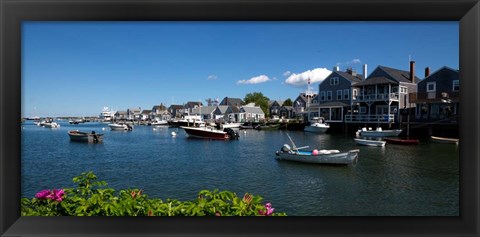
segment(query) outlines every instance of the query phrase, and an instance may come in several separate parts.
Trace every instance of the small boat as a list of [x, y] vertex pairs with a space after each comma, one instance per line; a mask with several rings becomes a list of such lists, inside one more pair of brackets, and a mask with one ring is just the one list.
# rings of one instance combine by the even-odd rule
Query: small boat
[[113, 131], [132, 131], [133, 129], [133, 127], [127, 124], [108, 124], [108, 125], [111, 129]]
[[150, 124], [153, 126], [167, 126], [169, 125], [167, 121], [165, 120], [159, 120], [161, 121], [156, 121]]
[[306, 126], [305, 125], [304, 131], [308, 132], [319, 133], [325, 133], [330, 127], [329, 125], [324, 122], [324, 118], [320, 117], [314, 117], [311, 121], [310, 125]]
[[381, 129], [383, 128], [379, 127], [374, 130], [363, 128], [361, 130], [357, 131], [357, 134], [364, 137], [394, 137], [399, 136], [399, 135], [402, 131], [401, 129], [387, 130], [383, 130]]
[[234, 132], [232, 128], [227, 128], [223, 130], [219, 130], [213, 127], [180, 127], [183, 128], [189, 137], [200, 138], [205, 139], [224, 140], [231, 139], [235, 139], [239, 137], [238, 133]]
[[385, 146], [386, 141], [376, 140], [364, 139], [354, 138], [355, 142], [360, 145], [370, 146], [374, 146], [381, 147]]
[[459, 139], [455, 138], [447, 138], [443, 137], [431, 136], [431, 140], [435, 142], [442, 143], [457, 144], [459, 143]]
[[48, 128], [57, 128], [61, 126], [57, 123], [55, 122], [54, 122], [45, 122], [43, 125], [43, 127]]
[[384, 138], [385, 141], [390, 144], [407, 145], [414, 145], [419, 144], [419, 140], [417, 139], [406, 139], [388, 138]]
[[71, 141], [79, 142], [98, 143], [103, 141], [103, 134], [98, 134], [93, 131], [89, 133], [85, 132], [81, 132], [78, 130], [71, 130], [67, 132], [69, 136]]
[[301, 151], [301, 149], [309, 148], [308, 146], [302, 147], [297, 148], [288, 134], [287, 134], [289, 138], [292, 143], [292, 149], [288, 144], [284, 144], [280, 151], [276, 151], [276, 160], [286, 160], [299, 162], [320, 164], [339, 165], [343, 165], [356, 164], [358, 161], [358, 156], [359, 150], [357, 149], [352, 150], [344, 152], [340, 152], [339, 150], [319, 150], [315, 149], [310, 151]]
[[259, 125], [255, 127], [255, 129], [260, 130], [278, 130], [280, 128], [280, 124], [270, 124], [266, 125]]
[[243, 124], [239, 126], [239, 129], [255, 129], [259, 124], [260, 126], [259, 122], [247, 122], [243, 123]]
[[241, 125], [241, 123], [227, 123], [223, 124], [220, 124], [220, 128], [224, 129], [225, 128], [239, 128]]

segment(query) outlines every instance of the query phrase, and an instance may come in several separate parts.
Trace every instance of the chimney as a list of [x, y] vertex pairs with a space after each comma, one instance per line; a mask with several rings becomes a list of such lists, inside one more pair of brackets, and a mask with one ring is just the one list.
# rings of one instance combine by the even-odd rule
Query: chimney
[[364, 64], [363, 67], [363, 79], [364, 81], [367, 77], [367, 64]]
[[430, 74], [430, 69], [431, 68], [427, 67], [425, 69], [425, 77], [428, 77]]
[[333, 69], [334, 72], [339, 71], [339, 66], [334, 66]]
[[410, 81], [411, 79], [412, 83], [415, 83], [415, 72], [414, 68], [415, 64], [415, 61], [410, 61]]

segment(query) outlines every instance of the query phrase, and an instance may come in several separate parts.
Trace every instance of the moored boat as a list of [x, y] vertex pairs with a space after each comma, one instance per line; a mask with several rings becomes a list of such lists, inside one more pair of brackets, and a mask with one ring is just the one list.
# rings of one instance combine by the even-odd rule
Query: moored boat
[[61, 126], [57, 123], [55, 122], [54, 122], [45, 122], [43, 125], [43, 127], [48, 128], [57, 128]]
[[385, 141], [390, 144], [407, 145], [414, 145], [419, 144], [419, 140], [417, 139], [406, 139], [388, 138], [384, 138]]
[[255, 128], [255, 129], [260, 130], [277, 130], [279, 129], [281, 124], [268, 124], [264, 125], [257, 125]]
[[459, 143], [459, 139], [455, 138], [448, 138], [435, 136], [431, 136], [431, 140], [435, 142], [442, 143], [457, 144]]
[[358, 135], [366, 137], [394, 137], [399, 136], [402, 131], [401, 129], [386, 130], [382, 130], [381, 127], [376, 128], [378, 129], [372, 130], [368, 130], [365, 128], [363, 128], [357, 132]]
[[156, 121], [151, 123], [152, 126], [167, 126], [169, 125], [167, 121], [165, 120], [159, 120], [161, 121]]
[[111, 129], [113, 131], [129, 131], [133, 130], [133, 127], [127, 124], [108, 124], [108, 125]]
[[319, 133], [325, 133], [330, 127], [329, 125], [324, 122], [324, 118], [320, 117], [315, 117], [311, 120], [310, 125], [306, 126], [305, 125], [304, 131], [308, 132]]
[[343, 165], [356, 164], [358, 161], [358, 156], [359, 150], [355, 149], [343, 152], [341, 152], [338, 150], [320, 150], [314, 149], [310, 151], [300, 151], [303, 149], [308, 148], [308, 146], [301, 147], [297, 147], [294, 143], [290, 136], [287, 134], [292, 144], [292, 149], [288, 144], [284, 144], [282, 148], [278, 151], [276, 151], [276, 160], [286, 160], [307, 163], [321, 164], [338, 165]]
[[224, 129], [225, 128], [240, 128], [241, 124], [242, 123], [227, 123], [223, 124], [220, 124], [220, 128]]
[[80, 142], [96, 143], [103, 142], [103, 134], [98, 134], [93, 131], [89, 133], [85, 132], [81, 132], [78, 130], [71, 130], [67, 132], [69, 136], [71, 141]]
[[235, 133], [231, 128], [227, 128], [223, 130], [219, 130], [213, 127], [180, 127], [183, 128], [189, 137], [208, 139], [221, 140], [234, 139], [239, 137], [238, 133]]
[[386, 141], [376, 140], [364, 139], [354, 138], [355, 142], [360, 145], [370, 146], [374, 146], [381, 147], [385, 146]]

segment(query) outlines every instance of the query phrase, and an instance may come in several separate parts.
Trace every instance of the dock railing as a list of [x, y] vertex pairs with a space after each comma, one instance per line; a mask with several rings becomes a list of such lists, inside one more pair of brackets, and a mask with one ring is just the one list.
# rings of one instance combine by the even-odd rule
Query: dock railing
[[345, 115], [345, 122], [348, 123], [366, 122], [369, 123], [387, 123], [394, 122], [395, 116], [394, 114], [386, 115], [353, 115], [347, 114], [349, 115]]

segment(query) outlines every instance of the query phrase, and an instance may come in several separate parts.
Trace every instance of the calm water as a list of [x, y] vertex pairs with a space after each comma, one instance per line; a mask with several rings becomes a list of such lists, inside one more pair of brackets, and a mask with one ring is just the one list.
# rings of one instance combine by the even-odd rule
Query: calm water
[[[133, 132], [111, 131], [106, 124], [92, 123], [72, 125], [62, 121], [59, 129], [49, 129], [36, 126], [30, 120], [22, 125], [22, 197], [33, 197], [39, 190], [74, 186], [72, 178], [86, 171], [92, 171], [116, 190], [130, 188], [141, 188], [151, 197], [166, 199], [193, 200], [199, 191], [205, 189], [232, 190], [240, 196], [247, 192], [262, 196], [279, 211], [295, 216], [311, 215], [316, 216], [391, 216], [459, 216], [459, 149], [457, 145], [433, 143], [425, 141], [416, 146], [404, 146], [388, 144], [383, 148], [358, 146], [354, 142], [352, 136], [336, 134], [313, 134], [300, 131], [289, 131], [297, 146], [308, 146], [323, 149], [360, 149], [358, 165], [354, 166], [328, 166], [305, 164], [275, 160], [275, 153], [288, 139], [285, 131], [272, 131], [240, 130], [240, 139], [233, 141], [214, 141], [188, 138], [182, 129], [172, 128], [160, 128], [155, 130], [149, 126], [136, 126]], [[105, 134], [103, 144], [87, 144], [70, 142], [67, 132], [70, 128]], [[175, 138], [169, 134], [173, 131], [179, 132]]]

